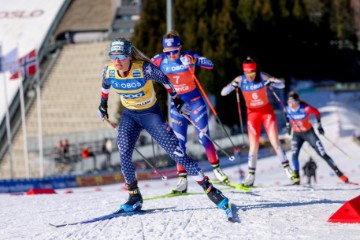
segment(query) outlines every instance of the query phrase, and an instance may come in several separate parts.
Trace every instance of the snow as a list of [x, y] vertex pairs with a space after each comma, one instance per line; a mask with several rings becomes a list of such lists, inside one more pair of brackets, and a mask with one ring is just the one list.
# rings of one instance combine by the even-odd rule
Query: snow
[[[0, 239], [35, 239], [39, 240], [58, 239], [213, 239], [304, 239], [348, 240], [360, 239], [360, 224], [329, 223], [328, 219], [346, 202], [360, 195], [360, 186], [344, 185], [333, 173], [327, 164], [306, 144], [303, 148], [312, 155], [318, 166], [318, 182], [311, 188], [304, 186], [282, 186], [289, 182], [276, 156], [259, 159], [255, 183], [258, 187], [247, 193], [217, 185], [232, 202], [236, 219], [234, 223], [227, 221], [224, 212], [216, 208], [204, 194], [185, 196], [144, 201], [143, 209], [160, 208], [167, 208], [167, 210], [112, 219], [93, 223], [55, 228], [48, 223], [57, 224], [80, 221], [113, 212], [127, 197], [123, 184], [119, 184], [95, 187], [67, 189], [57, 190], [57, 194], [41, 195], [16, 195], [4, 194], [0, 195]], [[358, 153], [360, 146], [354, 142], [351, 135], [359, 130], [358, 120], [360, 116], [358, 112], [348, 110], [338, 102], [333, 100], [319, 110], [324, 113], [323, 122], [326, 138], [320, 137], [327, 152], [351, 181], [360, 182], [360, 161]], [[165, 181], [158, 180], [138, 182], [144, 199], [158, 195], [168, 193], [172, 186], [176, 185], [177, 179], [169, 179]], [[246, 171], [246, 164], [223, 169], [234, 182], [239, 182], [239, 167]], [[201, 188], [189, 177], [189, 192], [202, 192]], [[309, 158], [302, 149], [300, 157], [301, 166]], [[213, 172], [208, 172], [209, 178], [214, 179]], [[287, 151], [287, 157], [291, 158], [291, 153]], [[337, 147], [344, 151], [348, 156], [341, 152]], [[302, 183], [307, 182], [303, 176]], [[69, 189], [72, 193], [66, 194]]]

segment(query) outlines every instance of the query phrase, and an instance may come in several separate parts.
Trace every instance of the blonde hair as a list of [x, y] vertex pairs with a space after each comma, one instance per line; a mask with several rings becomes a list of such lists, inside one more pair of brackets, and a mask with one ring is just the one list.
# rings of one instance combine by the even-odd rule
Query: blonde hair
[[148, 57], [142, 52], [132, 45], [132, 59], [136, 60], [140, 60], [152, 63], [149, 57]]

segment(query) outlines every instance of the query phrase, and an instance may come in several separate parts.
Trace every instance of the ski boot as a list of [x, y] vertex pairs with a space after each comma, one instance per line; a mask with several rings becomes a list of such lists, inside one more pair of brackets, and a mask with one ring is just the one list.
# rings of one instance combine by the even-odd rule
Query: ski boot
[[210, 182], [208, 177], [206, 175], [203, 180], [200, 182], [197, 183], [205, 190], [205, 192], [211, 201], [220, 209], [224, 209], [229, 220], [233, 217], [231, 209], [231, 203], [230, 203], [228, 198], [223, 195], [221, 191], [214, 187]]
[[228, 176], [223, 172], [219, 165], [220, 164], [215, 164], [217, 165], [213, 165], [213, 170], [215, 177], [221, 182], [225, 182], [226, 184], [229, 180], [228, 181]]
[[180, 173], [179, 176], [179, 180], [175, 188], [172, 189], [171, 193], [186, 193], [187, 191], [188, 184], [187, 177], [187, 173]]
[[293, 180], [294, 185], [299, 185], [300, 183], [300, 179], [297, 177], [295, 172], [291, 169], [288, 161], [285, 162], [282, 163], [282, 164], [285, 172], [289, 179], [290, 178], [292, 182]]
[[252, 168], [248, 170], [248, 174], [246, 178], [245, 178], [241, 184], [243, 186], [248, 187], [252, 187], [254, 183], [255, 179], [255, 168]]
[[348, 183], [349, 182], [348, 177], [347, 177], [339, 170], [337, 166], [334, 166], [333, 169], [336, 174], [344, 183]]
[[221, 191], [214, 187], [210, 182], [208, 177], [206, 175], [203, 180], [200, 182], [197, 183], [204, 189], [204, 190], [207, 195], [211, 201], [215, 203], [220, 209], [224, 204], [226, 202], [228, 202], [228, 198], [227, 198], [223, 195]]
[[120, 210], [119, 208], [118, 212], [129, 212], [141, 210], [143, 201], [143, 199], [138, 187], [137, 186], [137, 181], [134, 182], [128, 185], [126, 182], [125, 186], [127, 187], [129, 194], [129, 195], [128, 199], [126, 203], [120, 205]]
[[300, 185], [300, 179], [299, 170], [294, 170], [295, 178], [299, 179], [297, 180], [299, 181], [295, 181], [294, 180], [293, 185]]

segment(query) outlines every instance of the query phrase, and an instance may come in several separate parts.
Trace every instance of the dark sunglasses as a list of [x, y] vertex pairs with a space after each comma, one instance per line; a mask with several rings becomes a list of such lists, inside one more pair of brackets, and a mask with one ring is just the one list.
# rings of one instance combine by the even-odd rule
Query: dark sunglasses
[[174, 55], [179, 53], [179, 49], [174, 49], [176, 50], [165, 51], [163, 52], [167, 55], [169, 55], [173, 54]]

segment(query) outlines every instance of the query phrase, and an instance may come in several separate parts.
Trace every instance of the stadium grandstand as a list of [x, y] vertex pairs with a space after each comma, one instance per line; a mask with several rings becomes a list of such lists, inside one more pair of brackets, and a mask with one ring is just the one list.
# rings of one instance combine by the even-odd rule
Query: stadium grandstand
[[[113, 142], [114, 150], [111, 154], [118, 155], [114, 131], [104, 122], [99, 121], [97, 116], [101, 87], [101, 76], [102, 68], [108, 63], [107, 55], [109, 39], [120, 37], [131, 38], [134, 27], [138, 20], [142, 1], [103, 0], [54, 0], [50, 1], [46, 0], [0, 0], [1, 7], [0, 14], [0, 38], [1, 56], [4, 56], [13, 49], [17, 49], [18, 58], [23, 57], [33, 50], [37, 50], [35, 56], [38, 66], [34, 75], [23, 73], [23, 77], [11, 80], [12, 73], [6, 71], [0, 72], [0, 110], [0, 179], [17, 178], [41, 177], [73, 172], [83, 172], [90, 169], [101, 168], [101, 157], [105, 158], [104, 153], [96, 160], [96, 153], [102, 153], [102, 147], [105, 139], [109, 139]], [[69, 145], [67, 158], [60, 168], [56, 158], [56, 147], [60, 141], [68, 140]], [[110, 120], [116, 122], [119, 117], [117, 112], [119, 104], [119, 99], [115, 97], [109, 99], [109, 110]], [[93, 156], [93, 161], [81, 161], [83, 157]], [[88, 156], [84, 156], [84, 149], [89, 150]], [[24, 102], [21, 99], [21, 89], [23, 89]], [[25, 119], [21, 116], [25, 110]], [[26, 121], [22, 125], [22, 118]], [[119, 161], [117, 157], [112, 159]]]

